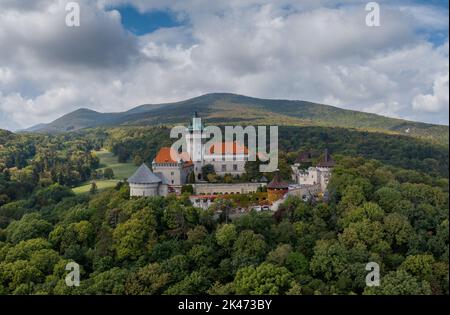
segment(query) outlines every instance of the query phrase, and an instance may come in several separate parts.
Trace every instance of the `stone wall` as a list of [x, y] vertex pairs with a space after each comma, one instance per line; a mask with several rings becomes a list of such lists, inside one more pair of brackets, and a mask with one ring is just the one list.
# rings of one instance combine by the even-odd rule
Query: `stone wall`
[[322, 190], [321, 191], [321, 186], [320, 184], [316, 184], [314, 185], [303, 185], [298, 187], [292, 188], [289, 190], [288, 195], [290, 195], [300, 197], [319, 194]]
[[196, 195], [203, 194], [245, 194], [249, 193], [256, 192], [258, 188], [266, 185], [266, 183], [235, 183], [231, 184], [219, 183], [197, 183], [193, 185], [194, 191]]
[[149, 184], [140, 184], [130, 183], [130, 196], [157, 196], [159, 193], [158, 189], [159, 187], [159, 183]]

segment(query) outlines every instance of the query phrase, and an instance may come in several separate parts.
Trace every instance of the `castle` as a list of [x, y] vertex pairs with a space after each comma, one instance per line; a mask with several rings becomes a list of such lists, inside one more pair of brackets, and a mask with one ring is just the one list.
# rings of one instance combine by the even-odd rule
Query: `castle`
[[186, 144], [187, 152], [178, 153], [173, 151], [171, 147], [164, 147], [159, 150], [152, 163], [153, 172], [144, 164], [137, 170], [135, 174], [128, 179], [130, 186], [130, 196], [147, 196], [166, 195], [170, 192], [180, 194], [182, 186], [187, 183], [192, 172], [196, 180], [201, 182], [205, 180], [202, 174], [202, 167], [208, 164], [212, 165], [216, 174], [221, 175], [230, 174], [234, 176], [240, 175], [245, 172], [245, 164], [248, 159], [248, 150], [245, 145], [235, 142], [229, 143], [225, 142], [212, 144], [209, 148], [206, 148], [206, 136], [200, 116], [199, 118], [196, 112], [191, 123], [186, 131]]
[[[193, 186], [196, 194], [206, 194], [212, 196], [219, 194], [243, 194], [254, 192], [259, 188], [266, 185], [266, 183], [240, 183], [230, 184], [218, 183], [214, 184], [206, 182], [202, 174], [202, 167], [208, 164], [212, 165], [216, 174], [221, 175], [229, 174], [236, 176], [245, 173], [245, 164], [248, 159], [249, 153], [245, 145], [235, 142], [229, 143], [225, 142], [212, 144], [209, 148], [206, 148], [206, 139], [201, 119], [195, 114], [187, 130], [186, 137], [186, 144], [187, 152], [178, 153], [169, 147], [164, 147], [159, 150], [152, 162], [152, 171], [144, 163], [139, 167], [135, 174], [128, 179], [130, 186], [130, 196], [165, 196], [169, 193], [181, 194], [182, 187], [194, 176], [196, 182]], [[292, 166], [292, 179], [296, 185], [290, 185], [283, 181], [278, 171], [271, 182], [267, 185], [268, 201], [274, 204], [289, 195], [298, 195], [305, 199], [325, 193], [330, 179], [335, 162], [326, 148], [322, 158], [316, 166], [311, 166], [312, 158], [311, 153], [303, 153], [300, 157], [300, 161]]]

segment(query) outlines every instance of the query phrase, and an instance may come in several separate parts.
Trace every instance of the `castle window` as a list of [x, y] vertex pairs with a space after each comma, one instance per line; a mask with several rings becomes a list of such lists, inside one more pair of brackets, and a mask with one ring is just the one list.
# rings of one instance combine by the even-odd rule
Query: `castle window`
[[233, 166], [233, 170], [236, 171], [238, 170], [238, 165], [234, 164]]
[[226, 170], [226, 164], [223, 164], [222, 167], [222, 171], [225, 172]]

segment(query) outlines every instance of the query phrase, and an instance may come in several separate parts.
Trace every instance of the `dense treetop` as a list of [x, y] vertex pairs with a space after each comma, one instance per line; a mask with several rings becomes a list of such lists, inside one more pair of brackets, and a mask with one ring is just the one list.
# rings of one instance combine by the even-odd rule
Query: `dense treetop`
[[[103, 147], [109, 148], [126, 161], [137, 155], [150, 162], [159, 147], [169, 141], [167, 128], [128, 128], [98, 129], [75, 133], [55, 135], [0, 134], [0, 170], [0, 294], [326, 294], [448, 294], [449, 236], [448, 155], [442, 147], [399, 137], [337, 129], [292, 128], [282, 129], [280, 165], [286, 180], [290, 166], [301, 149], [321, 151], [325, 147], [330, 148], [337, 162], [330, 184], [328, 201], [306, 203], [292, 196], [274, 213], [252, 212], [230, 220], [214, 214], [213, 209], [207, 211], [192, 207], [187, 197], [154, 197], [130, 199], [128, 186], [120, 181], [114, 189], [96, 190], [76, 196], [69, 187], [90, 178], [90, 173], [98, 167], [98, 160], [90, 151]], [[65, 285], [66, 263], [74, 261], [81, 265], [81, 286], [69, 287]], [[365, 287], [367, 262], [377, 262], [381, 269], [381, 287]], [[230, 200], [217, 204], [216, 209], [230, 206]]]

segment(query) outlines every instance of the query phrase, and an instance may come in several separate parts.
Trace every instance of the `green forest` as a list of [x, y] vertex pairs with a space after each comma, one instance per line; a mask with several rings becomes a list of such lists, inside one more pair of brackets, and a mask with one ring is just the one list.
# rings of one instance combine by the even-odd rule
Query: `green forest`
[[[76, 194], [71, 189], [98, 176], [98, 169], [102, 167], [94, 151], [104, 148], [112, 152], [119, 162], [150, 163], [160, 147], [171, 143], [168, 127], [131, 127], [97, 128], [68, 133], [52, 134], [13, 133], [0, 130], [0, 294], [168, 294], [203, 294], [340, 295], [449, 294], [449, 220], [448, 147], [404, 136], [327, 127], [280, 127], [280, 170], [285, 180], [289, 180], [289, 166], [303, 150], [330, 150], [337, 163], [329, 185], [329, 197], [326, 201], [304, 202], [300, 198], [289, 197], [276, 212], [251, 212], [234, 219], [215, 215], [214, 211], [231, 207], [233, 201], [225, 200], [217, 203], [215, 209], [203, 210], [192, 206], [187, 195], [130, 199], [128, 183], [120, 181], [112, 188]], [[66, 264], [72, 260], [81, 266], [80, 287], [70, 287], [65, 284]], [[368, 262], [377, 262], [381, 269], [381, 287], [368, 287], [365, 282], [367, 273], [365, 267]]]

